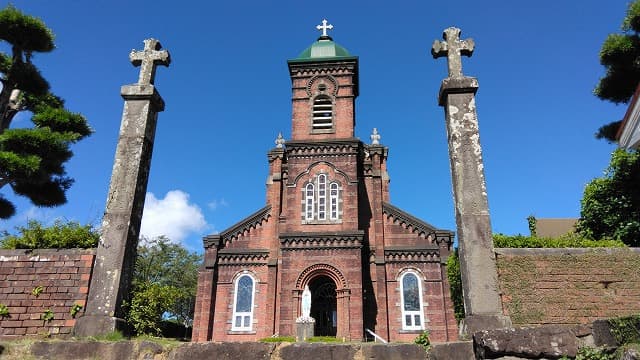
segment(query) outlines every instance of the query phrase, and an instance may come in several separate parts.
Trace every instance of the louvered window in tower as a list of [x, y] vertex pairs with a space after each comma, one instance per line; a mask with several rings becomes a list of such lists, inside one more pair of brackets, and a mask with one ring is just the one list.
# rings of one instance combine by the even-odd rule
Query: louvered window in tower
[[313, 109], [313, 130], [321, 130], [332, 129], [333, 125], [332, 120], [332, 102], [330, 98], [326, 96], [319, 96], [314, 100]]

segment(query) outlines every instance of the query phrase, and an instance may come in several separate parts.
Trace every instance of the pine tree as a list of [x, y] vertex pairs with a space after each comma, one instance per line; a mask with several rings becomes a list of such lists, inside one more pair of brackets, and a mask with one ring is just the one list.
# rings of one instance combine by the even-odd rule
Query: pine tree
[[[4, 43], [10, 49], [9, 53], [0, 52], [0, 80], [2, 87], [0, 94], [0, 190], [8, 185], [16, 194], [27, 197], [37, 206], [54, 206], [63, 204], [67, 201], [65, 193], [74, 180], [67, 176], [64, 165], [73, 154], [69, 146], [91, 134], [92, 130], [83, 116], [66, 110], [62, 99], [50, 92], [50, 86], [33, 62], [35, 53], [47, 53], [55, 48], [53, 32], [40, 19], [24, 14], [14, 7], [10, 5], [0, 11], [0, 43]], [[23, 111], [32, 113], [32, 128], [9, 128], [16, 114]], [[15, 214], [15, 206], [0, 193], [0, 218], [8, 218]]]
[[[601, 99], [618, 104], [623, 103], [628, 103], [640, 82], [640, 0], [636, 0], [630, 4], [622, 24], [622, 33], [610, 34], [603, 44], [599, 55], [601, 64], [606, 68], [606, 75], [600, 79], [598, 84], [594, 90], [594, 94]], [[615, 141], [615, 136], [620, 125], [621, 121], [615, 121], [600, 128], [595, 137]]]

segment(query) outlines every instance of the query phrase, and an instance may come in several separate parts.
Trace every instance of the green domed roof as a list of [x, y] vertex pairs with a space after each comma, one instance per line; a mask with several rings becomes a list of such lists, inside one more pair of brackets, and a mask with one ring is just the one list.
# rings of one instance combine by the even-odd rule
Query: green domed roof
[[310, 61], [314, 60], [352, 57], [352, 55], [343, 47], [334, 42], [330, 36], [321, 36], [318, 40], [302, 52], [301, 52], [297, 58], [293, 59], [295, 61]]

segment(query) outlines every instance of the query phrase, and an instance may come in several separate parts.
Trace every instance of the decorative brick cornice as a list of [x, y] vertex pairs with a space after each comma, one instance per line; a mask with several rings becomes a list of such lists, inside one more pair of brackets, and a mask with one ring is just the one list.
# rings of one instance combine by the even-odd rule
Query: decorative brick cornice
[[428, 240], [432, 243], [443, 244], [450, 246], [453, 242], [454, 232], [446, 230], [438, 229], [433, 226], [386, 202], [383, 202], [383, 211], [387, 218], [392, 218], [394, 222], [406, 225], [412, 232]]
[[339, 249], [348, 249], [361, 248], [363, 243], [364, 231], [357, 231], [355, 232], [344, 232], [322, 233], [289, 233], [280, 235], [281, 247], [283, 251], [307, 249], [314, 250]]
[[440, 250], [436, 245], [431, 247], [423, 248], [395, 247], [389, 247], [384, 250], [385, 261], [391, 263], [396, 263], [400, 262], [405, 263], [415, 263], [436, 262], [440, 262]]
[[381, 145], [370, 145], [364, 144], [363, 149], [363, 167], [364, 175], [369, 177], [373, 176], [375, 177], [384, 175], [378, 164], [374, 169], [373, 162], [373, 156], [377, 155], [383, 158], [383, 162], [387, 159], [388, 153], [388, 148]]
[[276, 159], [279, 158], [284, 158], [284, 149], [282, 148], [275, 148], [271, 150], [267, 154], [269, 162], [271, 162]]
[[217, 247], [225, 244], [237, 238], [245, 232], [256, 228], [268, 219], [271, 215], [271, 205], [268, 205], [247, 217], [219, 234], [205, 236], [203, 240], [205, 249], [209, 248], [213, 246]]
[[287, 157], [303, 157], [323, 155], [357, 155], [360, 151], [362, 143], [359, 139], [351, 138], [352, 139], [339, 140], [317, 141], [289, 141], [285, 142]]
[[219, 266], [227, 266], [240, 265], [244, 266], [251, 265], [265, 265], [268, 263], [269, 253], [269, 249], [223, 249], [218, 254], [218, 262]]
[[344, 74], [349, 75], [356, 73], [358, 61], [357, 56], [350, 59], [336, 60], [332, 61], [324, 59], [321, 61], [313, 62], [315, 61], [296, 63], [289, 63], [290, 77], [304, 77], [316, 75], [340, 75]]

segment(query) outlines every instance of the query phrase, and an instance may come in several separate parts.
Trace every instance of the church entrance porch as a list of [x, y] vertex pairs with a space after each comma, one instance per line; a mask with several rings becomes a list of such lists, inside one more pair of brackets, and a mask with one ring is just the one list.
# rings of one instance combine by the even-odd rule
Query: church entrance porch
[[310, 281], [309, 286], [312, 295], [311, 308], [311, 315], [315, 320], [315, 336], [336, 336], [338, 318], [337, 311], [336, 284], [329, 276], [319, 276]]

